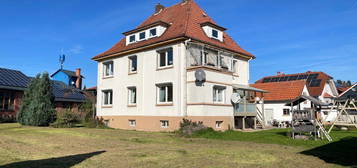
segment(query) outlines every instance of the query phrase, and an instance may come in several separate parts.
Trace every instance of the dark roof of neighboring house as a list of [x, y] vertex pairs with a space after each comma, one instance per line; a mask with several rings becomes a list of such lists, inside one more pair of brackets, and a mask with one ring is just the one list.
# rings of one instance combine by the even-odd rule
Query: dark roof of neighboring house
[[267, 91], [267, 93], [264, 93], [264, 100], [269, 102], [270, 101], [287, 101], [292, 100], [302, 95], [302, 93], [306, 83], [307, 82], [299, 80], [297, 81], [291, 81], [272, 83], [261, 83], [251, 84], [250, 86]]
[[60, 81], [56, 81], [52, 80], [51, 82], [52, 88], [53, 93], [55, 97], [55, 101], [64, 101], [79, 102], [83, 102], [85, 99], [86, 98], [82, 91], [76, 88], [70, 87], [64, 83]]
[[29, 81], [29, 77], [28, 77], [20, 71], [8, 69], [2, 68], [0, 68], [0, 88], [17, 89], [23, 90], [24, 89], [27, 87]]
[[[68, 70], [62, 69], [60, 69], [58, 70], [49, 77], [52, 77], [59, 72], [62, 72], [71, 77], [77, 77], [76, 72]], [[84, 78], [82, 75], [80, 76], [83, 78]]]
[[276, 83], [288, 81], [305, 81], [307, 87], [311, 96], [318, 97], [316, 96], [321, 96], [322, 93], [325, 85], [329, 80], [333, 79], [332, 77], [323, 72], [313, 72], [309, 71], [304, 73], [290, 74], [282, 74], [274, 76], [270, 76], [264, 77], [254, 83]]
[[84, 90], [89, 91], [95, 90], [96, 91], [97, 90], [97, 86], [93, 86], [95, 87], [91, 87]]
[[[33, 78], [27, 76], [21, 72], [20, 71], [2, 68], [0, 68], [0, 88], [6, 89], [17, 90], [25, 90], [28, 86]], [[85, 95], [79, 89], [71, 87], [60, 81], [57, 81], [51, 80], [51, 84], [54, 96], [55, 96], [55, 101], [62, 101], [79, 102], [83, 102], [85, 99]]]
[[351, 98], [356, 99], [357, 99], [357, 83], [356, 83], [353, 85], [345, 91], [339, 95], [340, 96], [336, 99], [340, 100], [343, 100]]
[[92, 58], [94, 60], [98, 60], [109, 57], [114, 54], [119, 55], [132, 50], [137, 49], [162, 42], [172, 41], [172, 40], [181, 38], [185, 39], [189, 39], [207, 44], [213, 46], [225, 49], [232, 52], [250, 57], [254, 57], [252, 54], [246, 51], [239, 46], [227, 33], [223, 31], [223, 42], [211, 38], [207, 36], [202, 28], [202, 24], [210, 23], [212, 25], [217, 25], [193, 0], [189, 0], [184, 3], [179, 3], [170, 7], [165, 8], [161, 11], [157, 13], [152, 15], [140, 25], [135, 29], [130, 31], [135, 32], [136, 29], [141, 29], [148, 26], [159, 22], [168, 23], [167, 30], [159, 37], [153, 38], [135, 43], [126, 45], [126, 37], [122, 38], [118, 43], [108, 50]]

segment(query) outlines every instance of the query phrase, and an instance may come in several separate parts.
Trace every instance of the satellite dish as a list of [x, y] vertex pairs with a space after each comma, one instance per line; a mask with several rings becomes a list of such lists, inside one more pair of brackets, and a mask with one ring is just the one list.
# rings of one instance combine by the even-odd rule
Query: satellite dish
[[243, 100], [242, 99], [239, 93], [233, 93], [231, 97], [231, 101], [235, 104], [239, 103]]
[[206, 75], [204, 71], [205, 70], [199, 69], [195, 71], [195, 76], [196, 80], [200, 82], [205, 81], [206, 77]]

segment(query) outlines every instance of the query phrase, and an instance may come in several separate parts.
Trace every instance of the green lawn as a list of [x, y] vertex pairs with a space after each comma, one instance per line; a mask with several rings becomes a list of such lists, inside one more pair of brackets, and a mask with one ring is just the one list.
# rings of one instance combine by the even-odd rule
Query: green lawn
[[[30, 127], [23, 127], [17, 124], [0, 124], [0, 167], [59, 167], [63, 168], [70, 167], [106, 167], [152, 167], [156, 168], [165, 167], [182, 167], [186, 168], [193, 167], [213, 168], [250, 167], [330, 167], [351, 166], [355, 163], [349, 160], [344, 164], [340, 162], [331, 162], [319, 154], [331, 148], [336, 149], [336, 145], [342, 145], [338, 142], [347, 142], [341, 148], [350, 148], [351, 142], [343, 140], [328, 144], [321, 141], [290, 140], [285, 135], [287, 130], [273, 130], [250, 133], [235, 132], [215, 133], [196, 135], [197, 138], [183, 138], [171, 133], [154, 133], [108, 129], [97, 129], [79, 128], [65, 129]], [[334, 132], [332, 136], [337, 140], [346, 137], [350, 137], [355, 143], [356, 131], [350, 132]], [[347, 152], [356, 150], [355, 145]], [[337, 158], [342, 156], [334, 156]]]

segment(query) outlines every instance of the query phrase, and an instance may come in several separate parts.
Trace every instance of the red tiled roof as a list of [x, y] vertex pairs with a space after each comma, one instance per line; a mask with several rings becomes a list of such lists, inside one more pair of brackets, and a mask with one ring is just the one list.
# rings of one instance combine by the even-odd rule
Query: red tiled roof
[[[325, 85], [332, 77], [323, 72], [313, 72], [309, 71], [304, 73], [288, 74], [283, 74], [274, 76], [270, 76], [264, 77], [257, 81], [255, 82], [258, 83], [263, 83], [263, 80], [266, 78], [282, 77], [287, 76], [305, 75], [314, 74], [318, 74], [318, 75], [317, 79], [321, 79], [321, 81], [320, 86], [314, 87], [310, 87], [305, 79], [301, 79], [301, 81], [305, 81], [305, 85], [306, 84], [309, 91], [309, 94], [312, 96], [321, 96], [322, 93]], [[271, 82], [274, 83], [280, 83], [278, 82]]]
[[331, 94], [325, 93], [324, 93], [323, 97], [326, 98], [333, 98], [333, 96], [329, 95]]
[[84, 90], [97, 90], [97, 86], [93, 86], [95, 87], [91, 87]]
[[302, 80], [297, 80], [299, 81], [276, 82], [268, 83], [261, 83], [251, 84], [251, 86], [260, 89], [264, 90], [269, 92], [264, 94], [264, 100], [267, 101], [283, 101], [292, 100], [302, 95], [303, 90], [306, 83], [306, 82]]
[[108, 50], [92, 58], [92, 59], [97, 60], [110, 55], [115, 54], [119, 55], [123, 52], [157, 43], [175, 39], [182, 37], [186, 39], [192, 39], [193, 41], [197, 41], [221, 48], [250, 57], [255, 57], [250, 53], [242, 49], [225, 31], [223, 34], [223, 42], [210, 38], [206, 35], [201, 26], [201, 24], [210, 22], [208, 23], [216, 24], [193, 0], [189, 0], [185, 3], [179, 3], [173, 6], [164, 9], [160, 12], [151, 16], [140, 25], [136, 28], [138, 29], [157, 22], [164, 22], [170, 24], [164, 34], [159, 37], [127, 45], [126, 44], [126, 39], [124, 38]]
[[339, 93], [342, 93], [349, 89], [351, 87], [338, 87], [337, 89]]

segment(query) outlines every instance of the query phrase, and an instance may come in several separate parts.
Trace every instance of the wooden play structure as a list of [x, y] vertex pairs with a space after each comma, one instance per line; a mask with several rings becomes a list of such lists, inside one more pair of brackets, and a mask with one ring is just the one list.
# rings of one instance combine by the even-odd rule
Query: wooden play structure
[[[332, 141], [332, 139], [329, 134], [324, 128], [321, 122], [321, 118], [320, 115], [322, 106], [328, 106], [328, 104], [324, 103], [317, 99], [313, 97], [304, 95], [301, 95], [301, 96], [290, 102], [285, 105], [287, 106], [291, 106], [292, 116], [292, 137], [294, 140], [297, 135], [305, 135], [307, 134], [314, 137], [314, 139], [320, 138], [322, 139], [325, 137], [328, 141]], [[300, 104], [306, 101], [310, 101], [311, 103], [311, 108], [306, 109], [301, 109]], [[297, 108], [293, 107], [297, 106]]]
[[334, 126], [342, 126], [346, 127], [353, 126], [357, 128], [357, 83], [350, 88], [344, 92], [337, 98], [334, 100], [333, 105], [330, 111], [330, 113], [333, 111], [337, 111], [337, 116], [333, 122], [328, 132], [329, 133], [330, 133]]

